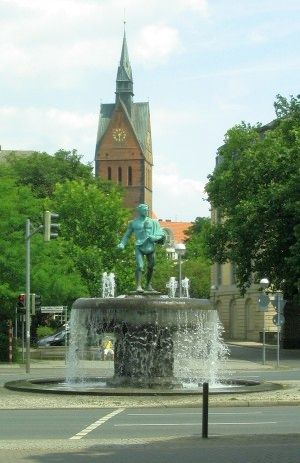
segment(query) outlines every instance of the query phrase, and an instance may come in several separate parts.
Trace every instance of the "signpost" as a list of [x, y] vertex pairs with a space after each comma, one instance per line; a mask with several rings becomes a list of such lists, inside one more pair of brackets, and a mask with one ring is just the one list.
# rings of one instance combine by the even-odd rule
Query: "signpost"
[[276, 291], [273, 298], [272, 297], [271, 302], [275, 309], [277, 313], [277, 314], [272, 317], [273, 324], [277, 326], [277, 366], [279, 366], [280, 350], [280, 337], [281, 327], [285, 322], [285, 318], [282, 312], [287, 301], [283, 299], [283, 295], [282, 291]]
[[64, 313], [62, 312], [66, 309], [65, 308], [64, 306], [42, 306], [41, 309], [41, 313], [47, 313], [49, 314]]
[[266, 360], [266, 356], [265, 337], [265, 312], [267, 312], [269, 303], [270, 303], [270, 299], [268, 295], [266, 293], [262, 292], [258, 297], [258, 306], [260, 311], [263, 312], [263, 337], [262, 356], [262, 363], [265, 364]]

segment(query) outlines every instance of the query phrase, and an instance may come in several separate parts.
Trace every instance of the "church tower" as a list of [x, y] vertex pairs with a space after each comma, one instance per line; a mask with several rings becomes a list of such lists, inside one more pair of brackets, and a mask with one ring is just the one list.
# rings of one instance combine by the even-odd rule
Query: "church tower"
[[141, 203], [147, 203], [151, 214], [152, 210], [152, 149], [149, 103], [145, 102], [133, 103], [133, 84], [132, 71], [129, 58], [125, 30], [116, 81], [115, 103], [109, 104], [101, 104], [95, 155], [95, 176], [121, 184], [125, 191], [124, 206], [130, 208], [134, 208]]

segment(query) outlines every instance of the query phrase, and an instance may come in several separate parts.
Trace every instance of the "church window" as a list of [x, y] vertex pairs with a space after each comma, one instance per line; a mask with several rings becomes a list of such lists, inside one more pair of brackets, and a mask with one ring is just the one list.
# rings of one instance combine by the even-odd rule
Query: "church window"
[[107, 176], [108, 180], [112, 180], [112, 172], [111, 167], [108, 167], [107, 172]]
[[118, 183], [120, 183], [121, 185], [122, 181], [122, 168], [120, 167], [118, 167]]
[[132, 186], [132, 168], [130, 165], [128, 168], [128, 186]]

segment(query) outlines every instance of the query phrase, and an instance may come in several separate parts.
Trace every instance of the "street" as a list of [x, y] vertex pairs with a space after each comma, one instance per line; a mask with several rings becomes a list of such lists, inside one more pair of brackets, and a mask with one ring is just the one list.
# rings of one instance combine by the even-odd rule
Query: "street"
[[[104, 406], [104, 398], [57, 396], [14, 392], [2, 389], [1, 396], [3, 402], [0, 411], [0, 463], [138, 463], [173, 463], [178, 462], [229, 463], [278, 463], [300, 463], [300, 405], [270, 406], [240, 406], [232, 395], [232, 406], [209, 406], [208, 439], [202, 439], [202, 418], [201, 399], [192, 406], [157, 404], [153, 408], [150, 397], [149, 405], [131, 407], [135, 399], [130, 397], [126, 405], [116, 397], [113, 406]], [[229, 367], [233, 377], [274, 381], [299, 381], [299, 351], [282, 352], [283, 361], [280, 370], [270, 365], [262, 367], [259, 347], [251, 347], [230, 345], [231, 354]], [[32, 377], [62, 376], [64, 370], [62, 362], [56, 363], [57, 367], [51, 370], [49, 362], [38, 362], [32, 370]], [[26, 377], [22, 368], [2, 367], [0, 383], [16, 378]], [[102, 371], [109, 373], [111, 362], [100, 362]], [[274, 348], [267, 350], [269, 362], [274, 360]]]
[[[124, 439], [126, 440], [168, 438], [176, 436], [180, 437], [201, 436], [202, 410], [198, 409], [182, 408], [168, 408], [112, 409], [50, 410], [0, 410], [0, 417], [1, 441], [18, 440], [69, 439], [74, 440], [89, 439], [104, 440]], [[242, 436], [242, 435], [289, 434], [300, 433], [300, 407], [243, 407], [209, 408], [209, 437]]]
[[149, 463], [154, 461], [160, 463], [188, 462], [217, 463], [249, 463], [254, 461], [258, 463], [273, 462], [300, 463], [300, 441], [299, 437], [300, 421], [299, 407], [261, 407], [257, 408], [229, 407], [211, 409], [209, 413], [209, 439], [201, 438], [201, 410], [177, 408], [167, 409], [121, 409], [43, 410], [0, 410], [1, 431], [0, 448], [0, 463], [93, 463], [97, 462], [116, 463]]

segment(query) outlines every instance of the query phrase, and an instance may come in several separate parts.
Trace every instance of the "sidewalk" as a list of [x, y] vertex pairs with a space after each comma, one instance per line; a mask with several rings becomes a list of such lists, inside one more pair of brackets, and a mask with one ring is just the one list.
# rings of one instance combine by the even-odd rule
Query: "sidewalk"
[[[40, 360], [32, 359], [30, 373], [26, 374], [25, 365], [7, 364], [0, 364], [0, 408], [4, 409], [33, 408], [79, 408], [126, 407], [199, 406], [201, 400], [199, 396], [121, 396], [98, 396], [64, 395], [45, 393], [34, 393], [9, 390], [3, 387], [5, 382], [24, 379], [43, 378], [65, 378], [65, 360]], [[267, 371], [278, 372], [278, 379], [282, 370], [299, 370], [299, 380], [272, 380], [281, 387], [276, 390], [261, 392], [210, 395], [210, 406], [247, 406], [280, 405], [300, 405], [300, 351], [284, 351], [279, 368], [274, 360], [270, 361], [267, 355], [267, 363], [262, 365], [260, 352], [248, 347], [261, 349], [261, 344], [255, 343], [233, 342], [228, 344], [231, 349], [245, 347], [245, 351], [240, 349], [239, 356], [245, 352], [243, 359], [239, 358], [233, 354], [226, 363], [225, 370], [231, 373], [231, 378], [239, 378], [239, 372], [250, 372], [249, 376]], [[84, 368], [94, 376], [113, 376], [113, 361], [95, 361], [86, 361]], [[273, 346], [267, 346], [267, 352], [270, 356]]]

